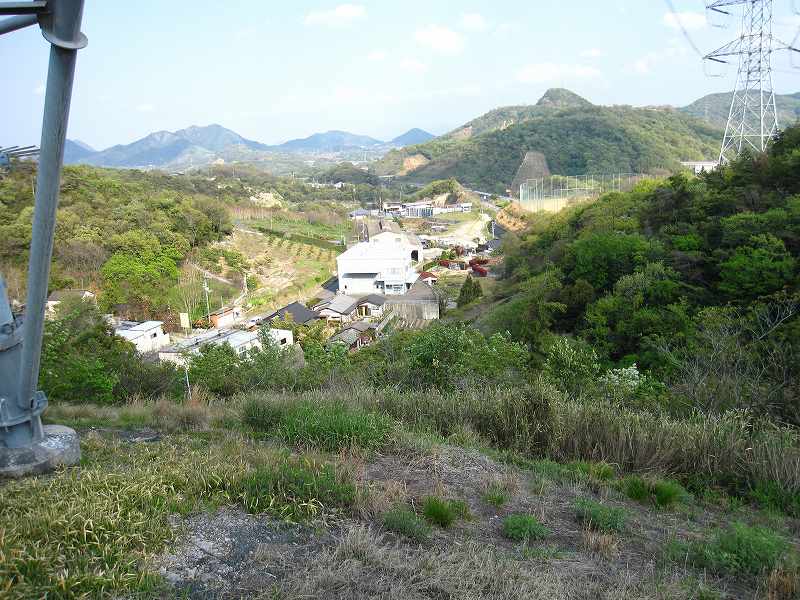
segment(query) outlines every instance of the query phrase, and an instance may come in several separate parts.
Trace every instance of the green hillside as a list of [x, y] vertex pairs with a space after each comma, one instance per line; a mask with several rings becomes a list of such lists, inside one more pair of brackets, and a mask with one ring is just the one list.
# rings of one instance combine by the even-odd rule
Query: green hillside
[[[713, 126], [721, 129], [725, 127], [729, 113], [731, 101], [731, 93], [720, 93], [718, 94], [710, 94], [679, 110], [684, 113], [705, 121]], [[784, 128], [800, 119], [800, 93], [786, 95], [776, 95], [776, 103], [779, 125]]]
[[[391, 152], [373, 168], [377, 174], [394, 174], [399, 172], [405, 158], [422, 155], [429, 161], [406, 175], [411, 181], [424, 182], [455, 177], [466, 186], [489, 191], [502, 192], [510, 185], [525, 153], [532, 150], [543, 152], [552, 173], [566, 175], [607, 172], [641, 172], [676, 168], [680, 160], [711, 158], [716, 153], [720, 135], [718, 130], [691, 117], [669, 110], [623, 107], [575, 106], [574, 98], [570, 107], [561, 109], [540, 105], [532, 107], [513, 107], [494, 111], [471, 123], [473, 135], [466, 137], [455, 132], [427, 143]], [[512, 116], [522, 122], [502, 128], [496, 128], [497, 123], [507, 122]]]

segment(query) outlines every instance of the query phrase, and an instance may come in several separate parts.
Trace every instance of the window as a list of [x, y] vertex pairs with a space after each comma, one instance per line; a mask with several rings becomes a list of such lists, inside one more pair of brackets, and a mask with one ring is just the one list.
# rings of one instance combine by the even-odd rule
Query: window
[[287, 338], [281, 338], [280, 343], [280, 345], [284, 345], [287, 344]]
[[156, 333], [158, 332], [155, 332], [151, 334], [151, 338], [156, 338], [158, 334]]

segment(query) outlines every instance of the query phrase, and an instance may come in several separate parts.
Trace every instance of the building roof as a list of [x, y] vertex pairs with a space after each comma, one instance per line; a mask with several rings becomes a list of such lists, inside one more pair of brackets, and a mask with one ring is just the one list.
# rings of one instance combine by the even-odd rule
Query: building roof
[[291, 315], [291, 319], [298, 324], [304, 324], [319, 319], [319, 315], [305, 306], [298, 302], [294, 302], [280, 309], [266, 318], [270, 321], [277, 319], [285, 319], [287, 315]]
[[386, 303], [386, 299], [383, 295], [377, 294], [370, 294], [363, 297], [358, 300], [358, 306], [368, 303], [377, 306], [382, 306]]
[[336, 334], [330, 338], [329, 343], [342, 342], [350, 346], [356, 343], [361, 333], [354, 329], [350, 328], [340, 332]]
[[347, 324], [341, 329], [344, 331], [348, 329], [352, 329], [362, 333], [370, 330], [375, 328], [375, 325], [366, 321], [354, 321]]
[[420, 273], [419, 278], [423, 280], [433, 278], [438, 280], [438, 276], [430, 272], [425, 271]]
[[228, 307], [226, 306], [211, 312], [209, 316], [217, 316], [222, 315], [235, 311], [237, 307]]
[[426, 284], [421, 280], [417, 280], [411, 287], [406, 294], [406, 296], [417, 299], [434, 300], [438, 302], [438, 297], [431, 287]]
[[328, 305], [323, 308], [344, 315], [348, 315], [353, 312], [358, 305], [359, 301], [349, 296], [342, 294], [337, 294]]
[[221, 345], [226, 343], [235, 348], [259, 338], [259, 330], [249, 331], [244, 331], [236, 329], [223, 329], [221, 330], [213, 329], [194, 337], [179, 341], [159, 351], [163, 353], [171, 353], [192, 352], [207, 344]]
[[338, 256], [336, 260], [345, 259], [387, 259], [406, 258], [406, 249], [399, 245], [391, 244], [378, 244], [366, 242], [361, 242], [351, 247], [343, 253]]

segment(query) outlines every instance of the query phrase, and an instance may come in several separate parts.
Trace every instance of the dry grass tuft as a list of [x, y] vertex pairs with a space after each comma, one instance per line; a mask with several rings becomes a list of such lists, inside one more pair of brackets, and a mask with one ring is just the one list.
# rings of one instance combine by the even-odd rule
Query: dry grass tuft
[[796, 569], [777, 568], [772, 571], [767, 580], [767, 596], [768, 600], [794, 600], [800, 597], [800, 572]]
[[583, 530], [582, 540], [584, 549], [591, 554], [596, 555], [606, 560], [611, 560], [619, 554], [619, 543], [616, 537], [611, 534], [599, 532], [588, 528]]
[[383, 481], [375, 482], [367, 487], [362, 493], [358, 495], [355, 508], [359, 516], [364, 519], [374, 519], [386, 512], [396, 505], [405, 504], [408, 497], [408, 490], [405, 482], [394, 480]]
[[166, 400], [161, 400], [154, 405], [152, 412], [156, 427], [161, 430], [171, 432], [203, 431], [208, 429], [211, 417], [208, 405], [193, 401], [185, 404], [179, 404]]

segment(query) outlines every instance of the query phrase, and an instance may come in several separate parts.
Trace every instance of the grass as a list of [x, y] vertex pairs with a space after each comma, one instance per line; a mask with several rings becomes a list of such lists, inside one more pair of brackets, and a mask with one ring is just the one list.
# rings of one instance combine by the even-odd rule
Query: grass
[[550, 530], [546, 527], [533, 515], [521, 514], [514, 514], [506, 517], [503, 521], [502, 531], [504, 536], [509, 539], [516, 541], [530, 541], [543, 539], [550, 534]]
[[465, 502], [456, 500], [449, 500], [443, 499], [437, 496], [429, 496], [424, 499], [423, 506], [423, 514], [428, 521], [443, 528], [448, 528], [458, 519], [467, 519], [470, 515], [468, 507]]
[[403, 535], [413, 540], [421, 542], [427, 539], [430, 534], [430, 528], [425, 521], [418, 516], [413, 510], [406, 506], [397, 506], [383, 514], [383, 523], [387, 530]]
[[483, 501], [491, 505], [499, 508], [508, 502], [510, 496], [506, 489], [499, 485], [493, 482], [484, 493], [482, 497]]
[[661, 479], [648, 479], [635, 475], [625, 477], [620, 482], [620, 489], [630, 498], [644, 504], [652, 504], [659, 508], [668, 508], [678, 503], [686, 501], [689, 497], [688, 492], [677, 481]]
[[624, 528], [626, 515], [624, 509], [620, 508], [610, 507], [590, 499], [580, 498], [575, 502], [575, 509], [578, 520], [590, 529], [607, 533], [614, 532], [621, 532]]
[[694, 566], [718, 573], [759, 575], [768, 574], [781, 565], [789, 555], [791, 546], [783, 537], [771, 530], [762, 527], [752, 526], [737, 522], [724, 529], [717, 530], [711, 539], [702, 540], [685, 543], [676, 542], [667, 550], [673, 559], [678, 560], [685, 558]]
[[309, 446], [328, 451], [336, 451], [353, 447], [368, 449], [378, 449], [388, 442], [394, 429], [394, 422], [385, 415], [346, 407], [339, 403], [303, 401], [288, 403], [279, 398], [258, 398], [247, 399], [242, 410], [243, 421], [258, 431], [273, 434], [294, 446]]
[[14, 598], [63, 598], [124, 596], [157, 590], [161, 579], [143, 569], [141, 557], [161, 550], [173, 535], [168, 516], [239, 503], [254, 512], [268, 512], [289, 519], [306, 519], [329, 507], [349, 507], [356, 491], [348, 476], [334, 466], [302, 458], [294, 458], [236, 436], [227, 440], [198, 440], [180, 435], [151, 443], [130, 444], [93, 435], [82, 436], [82, 467], [59, 471], [50, 476], [6, 482], [0, 489], [0, 596]]

